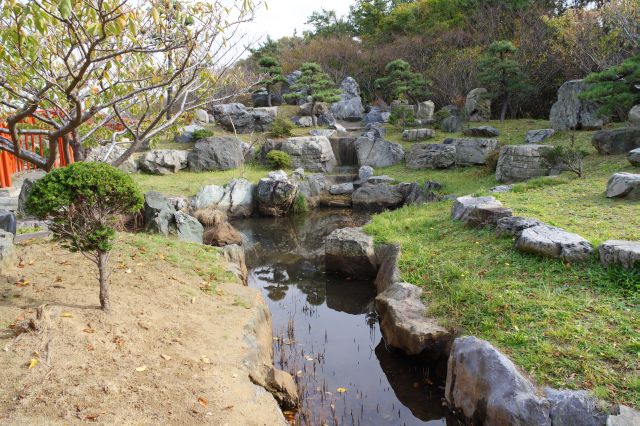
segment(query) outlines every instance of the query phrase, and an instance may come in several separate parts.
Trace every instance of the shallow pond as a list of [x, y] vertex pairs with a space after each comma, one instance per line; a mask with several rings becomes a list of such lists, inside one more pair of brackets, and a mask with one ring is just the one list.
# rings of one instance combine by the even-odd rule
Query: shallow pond
[[250, 269], [249, 286], [261, 289], [272, 312], [274, 332], [274, 358], [276, 366], [294, 375], [303, 399], [299, 411], [286, 414], [293, 425], [446, 425], [446, 411], [442, 406], [442, 384], [433, 383], [433, 372], [426, 365], [415, 362], [397, 351], [389, 350], [382, 339], [374, 307], [375, 290], [372, 283], [341, 279], [324, 273], [324, 237], [337, 228], [363, 225], [369, 219], [350, 210], [322, 210], [291, 218], [257, 218], [235, 221], [234, 225], [244, 236], [247, 242], [247, 261]]

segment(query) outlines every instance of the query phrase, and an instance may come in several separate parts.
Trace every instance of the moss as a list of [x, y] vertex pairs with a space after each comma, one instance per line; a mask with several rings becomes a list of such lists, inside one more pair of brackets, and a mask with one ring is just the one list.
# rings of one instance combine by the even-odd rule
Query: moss
[[294, 214], [301, 214], [305, 213], [309, 211], [309, 208], [307, 200], [302, 194], [298, 194], [298, 195], [294, 201], [292, 208], [292, 210]]

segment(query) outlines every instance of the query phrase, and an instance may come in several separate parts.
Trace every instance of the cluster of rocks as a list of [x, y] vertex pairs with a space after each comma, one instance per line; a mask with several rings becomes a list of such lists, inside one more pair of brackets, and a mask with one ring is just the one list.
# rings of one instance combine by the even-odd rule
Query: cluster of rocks
[[226, 131], [241, 133], [263, 132], [270, 131], [272, 122], [276, 119], [277, 114], [277, 107], [255, 108], [249, 108], [240, 103], [233, 103], [229, 104], [215, 105], [211, 109], [216, 122], [223, 127]]
[[445, 169], [455, 166], [482, 165], [486, 164], [488, 156], [498, 147], [498, 141], [494, 139], [477, 139], [449, 138], [444, 140], [442, 144], [414, 144], [407, 155], [406, 160], [407, 167], [414, 169]]

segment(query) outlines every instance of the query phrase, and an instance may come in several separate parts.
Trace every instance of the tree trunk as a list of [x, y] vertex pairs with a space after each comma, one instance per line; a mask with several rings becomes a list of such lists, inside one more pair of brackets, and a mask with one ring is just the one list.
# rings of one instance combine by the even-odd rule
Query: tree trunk
[[100, 293], [99, 297], [102, 310], [109, 314], [111, 310], [109, 288], [109, 274], [108, 259], [109, 257], [108, 252], [100, 251], [98, 253], [98, 267], [99, 271]]
[[267, 103], [268, 107], [272, 107], [272, 94], [270, 90], [268, 90], [268, 92]]
[[86, 150], [78, 140], [75, 130], [70, 140], [70, 145], [74, 155], [74, 161], [79, 162], [86, 160]]
[[317, 127], [316, 108], [316, 101], [312, 101], [311, 111], [312, 123], [313, 127]]
[[510, 97], [508, 94], [502, 105], [501, 113], [500, 114], [500, 121], [503, 122], [505, 121], [506, 115], [510, 102]]

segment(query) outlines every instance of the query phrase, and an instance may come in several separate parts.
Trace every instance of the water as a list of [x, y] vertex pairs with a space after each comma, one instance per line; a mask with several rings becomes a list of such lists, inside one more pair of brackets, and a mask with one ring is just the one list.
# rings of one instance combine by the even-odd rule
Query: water
[[434, 373], [430, 368], [386, 347], [382, 338], [374, 308], [375, 290], [372, 283], [341, 279], [324, 273], [324, 237], [335, 229], [364, 224], [368, 218], [346, 210], [320, 210], [307, 215], [290, 218], [254, 218], [234, 222], [234, 226], [248, 239], [249, 286], [261, 289], [272, 312], [274, 332], [274, 360], [276, 366], [294, 375], [302, 396], [301, 408], [295, 412], [284, 412], [293, 425], [447, 425], [446, 411], [442, 405], [442, 383], [434, 383]]

